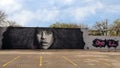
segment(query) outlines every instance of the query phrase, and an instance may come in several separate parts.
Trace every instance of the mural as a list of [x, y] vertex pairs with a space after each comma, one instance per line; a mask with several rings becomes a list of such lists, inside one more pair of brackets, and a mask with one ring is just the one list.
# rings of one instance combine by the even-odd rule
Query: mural
[[36, 38], [38, 39], [36, 39], [39, 46], [38, 48], [41, 47], [43, 49], [47, 49], [51, 46], [54, 41], [54, 39], [53, 32], [49, 30], [37, 30], [36, 34]]
[[93, 41], [93, 46], [96, 47], [106, 47], [106, 46], [110, 48], [111, 47], [115, 47], [116, 48], [119, 44], [117, 43], [119, 42], [112, 39], [107, 40], [105, 39], [106, 40], [96, 39], [94, 40]]
[[83, 40], [83, 33], [80, 29], [74, 28], [76, 29], [68, 28], [43, 28], [27, 27], [8, 27], [6, 31], [3, 33], [2, 44], [2, 49], [84, 49], [85, 44]]

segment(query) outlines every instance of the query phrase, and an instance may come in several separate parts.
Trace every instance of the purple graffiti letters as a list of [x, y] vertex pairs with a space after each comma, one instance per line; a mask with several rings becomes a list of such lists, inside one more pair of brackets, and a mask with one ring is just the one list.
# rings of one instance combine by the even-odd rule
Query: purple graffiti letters
[[95, 44], [99, 46], [104, 46], [105, 44], [105, 42], [103, 41], [97, 40]]
[[116, 46], [118, 44], [114, 44], [116, 43], [112, 41], [108, 41], [110, 46]]
[[117, 41], [110, 39], [108, 40], [107, 41], [107, 46], [110, 47], [117, 47], [118, 45], [118, 41]]
[[106, 43], [106, 40], [96, 39], [94, 40], [93, 41], [93, 46], [96, 47], [105, 47]]
[[106, 40], [96, 39], [94, 40], [93, 41], [93, 46], [96, 47], [106, 47], [104, 46], [113, 47], [117, 47], [118, 45], [118, 41], [116, 41], [112, 39], [107, 40], [105, 39]]

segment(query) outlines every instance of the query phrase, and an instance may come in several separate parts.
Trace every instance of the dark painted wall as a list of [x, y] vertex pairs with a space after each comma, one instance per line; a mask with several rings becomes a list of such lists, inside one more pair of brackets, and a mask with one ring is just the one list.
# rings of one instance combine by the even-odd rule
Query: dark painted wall
[[2, 45], [2, 49], [9, 49], [22, 48], [33, 48], [34, 37], [34, 33], [35, 31], [34, 30], [36, 29], [30, 28], [15, 28], [9, 27], [3, 34], [3, 39], [2, 40], [3, 44]]
[[30, 27], [8, 27], [4, 33], [2, 33], [3, 38], [2, 39], [2, 49], [83, 49], [85, 44], [83, 40], [83, 33], [80, 29], [74, 28], [76, 29], [68, 28], [36, 28], [32, 27], [34, 28]]
[[0, 50], [2, 48], [2, 44], [3, 34], [6, 30], [8, 28], [3, 27], [5, 28], [1, 27], [0, 28]]

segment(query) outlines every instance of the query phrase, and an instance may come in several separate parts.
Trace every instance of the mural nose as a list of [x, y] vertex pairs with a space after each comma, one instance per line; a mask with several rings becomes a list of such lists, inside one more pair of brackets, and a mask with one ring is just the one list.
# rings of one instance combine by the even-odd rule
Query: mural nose
[[45, 40], [45, 32], [42, 32], [41, 36], [41, 40]]
[[44, 33], [46, 32], [41, 32], [43, 33], [42, 37], [45, 39], [46, 34]]
[[46, 38], [41, 37], [41, 40], [44, 40]]

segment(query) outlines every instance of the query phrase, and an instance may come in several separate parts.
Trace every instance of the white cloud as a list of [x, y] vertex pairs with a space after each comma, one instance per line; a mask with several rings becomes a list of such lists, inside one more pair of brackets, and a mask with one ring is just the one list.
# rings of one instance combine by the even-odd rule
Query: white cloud
[[33, 11], [25, 10], [22, 11], [13, 15], [12, 19], [13, 17], [13, 21], [14, 20], [20, 24], [22, 25], [26, 25], [29, 24], [30, 21], [36, 20], [42, 22], [49, 22], [53, 20], [55, 20], [55, 19], [57, 15], [58, 13], [59, 15], [59, 11], [57, 10], [52, 10], [45, 9], [41, 10], [38, 10], [34, 12]]
[[84, 0], [84, 2], [94, 2], [96, 0]]
[[65, 3], [63, 4], [71, 4], [75, 1], [73, 0], [60, 0]]
[[48, 22], [54, 20], [55, 20], [59, 13], [59, 10], [55, 9], [51, 10], [45, 9], [41, 10], [38, 10], [36, 13], [36, 19], [38, 19], [40, 21], [44, 22]]
[[75, 3], [76, 0], [50, 0], [50, 2], [47, 2], [54, 5], [55, 4], [60, 5], [58, 6], [63, 6], [70, 5], [74, 3]]
[[20, 0], [1, 0], [0, 5], [0, 9], [4, 10], [8, 15], [9, 16], [8, 19], [16, 21], [17, 23], [21, 25], [25, 25], [30, 24], [28, 23], [34, 20], [36, 20], [42, 22], [48, 22], [54, 20], [55, 20], [56, 16], [60, 13], [59, 12], [56, 8], [54, 8], [51, 10], [48, 8], [42, 9], [38, 9], [35, 11], [31, 10], [27, 10], [26, 7], [25, 9], [22, 3], [23, 0], [19, 1]]
[[105, 5], [104, 10], [105, 12], [112, 13], [118, 13], [119, 15], [120, 11], [120, 5]]
[[[20, 24], [25, 25], [29, 24], [29, 22], [36, 20], [42, 22], [49, 22], [54, 21], [59, 19], [57, 18], [62, 18], [62, 20], [67, 20], [65, 19], [70, 20], [67, 18], [71, 18], [71, 16], [74, 20], [75, 21], [79, 21], [83, 20], [92, 15], [95, 15], [98, 10], [104, 10], [101, 12], [117, 13], [119, 13], [120, 11], [119, 6], [120, 8], [120, 5], [105, 5], [105, 3], [103, 3], [99, 0], [100, 1], [92, 0], [84, 0], [84, 2], [80, 0], [50, 0], [50, 2], [49, 1], [45, 1], [45, 2], [49, 2], [50, 4], [48, 5], [46, 5], [47, 3], [45, 5], [46, 6], [45, 8], [41, 8], [37, 7], [36, 8], [35, 10], [29, 10], [30, 7], [34, 7], [33, 6], [29, 4], [27, 4], [27, 0], [1, 0], [0, 3], [0, 9], [1, 9], [8, 13], [7, 14], [11, 15], [9, 17], [10, 19], [15, 21]], [[23, 6], [23, 1], [27, 6], [29, 5], [29, 7], [26, 7], [24, 4]], [[85, 3], [85, 5], [84, 6], [80, 6], [83, 5], [80, 3]], [[38, 0], [34, 0], [37, 2], [38, 2]], [[44, 6], [44, 3], [43, 5], [40, 6]], [[31, 0], [32, 3], [33, 0]], [[50, 7], [48, 6], [50, 5]]]
[[[66, 16], [67, 14], [73, 18], [75, 19], [73, 20], [81, 21], [79, 20], [84, 20], [85, 18], [86, 17], [92, 15], [90, 14], [95, 14], [97, 9], [101, 9], [103, 7], [102, 3], [98, 2], [96, 4], [92, 5], [88, 6], [90, 5], [83, 7], [79, 7], [75, 8], [77, 7], [72, 7], [71, 9], [71, 7], [67, 9], [64, 10], [66, 11], [60, 10], [56, 7], [52, 9], [47, 8], [43, 9], [37, 9], [36, 11], [24, 10], [26, 9], [19, 11], [21, 12], [15, 13], [14, 14], [12, 17], [13, 19], [14, 20], [23, 25], [25, 25], [29, 23], [31, 21], [36, 20], [42, 22], [47, 22], [54, 21], [58, 18], [56, 17], [61, 17], [61, 15], [64, 20], [64, 18], [67, 19], [67, 18], [64, 17], [68, 17]], [[70, 2], [73, 0], [66, 0], [66, 2]], [[61, 13], [63, 14], [60, 14]]]
[[18, 13], [16, 13], [10, 18], [15, 21], [19, 24], [21, 25], [25, 25], [31, 21], [33, 18], [34, 20], [35, 14], [33, 12], [25, 10], [23, 10], [21, 11]]
[[77, 21], [82, 20], [83, 20], [87, 17], [93, 14], [96, 14], [96, 12], [98, 9], [102, 9], [103, 7], [102, 3], [98, 2], [96, 4], [92, 5], [89, 6], [89, 5], [85, 7], [78, 8], [72, 9], [72, 12], [71, 12], [73, 16], [75, 19], [75, 20], [79, 20]]
[[16, 11], [19, 11], [22, 7], [22, 6], [19, 2], [18, 0], [0, 0], [0, 9], [1, 9], [7, 12], [8, 13], [12, 13]]

